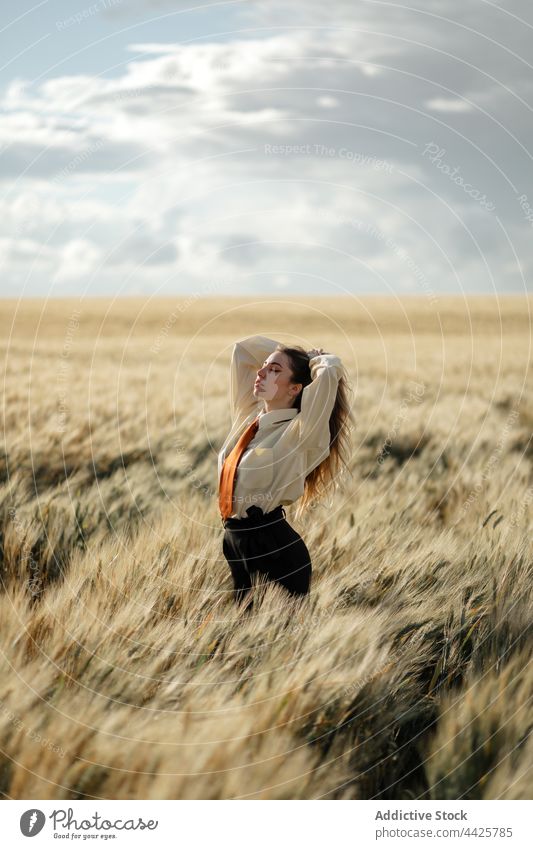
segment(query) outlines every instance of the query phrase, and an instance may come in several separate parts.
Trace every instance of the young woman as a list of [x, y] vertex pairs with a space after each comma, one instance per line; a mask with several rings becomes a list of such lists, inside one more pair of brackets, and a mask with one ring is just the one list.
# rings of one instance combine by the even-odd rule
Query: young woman
[[296, 518], [333, 483], [341, 464], [346, 469], [350, 448], [350, 427], [354, 422], [348, 399], [348, 381], [340, 358], [319, 348], [308, 351], [298, 346], [289, 347], [266, 337], [255, 335], [236, 342], [232, 354], [230, 378], [230, 395], [232, 426], [218, 456], [219, 508], [224, 527], [223, 552], [231, 570], [236, 603], [245, 602], [245, 609], [250, 610], [253, 604], [248, 595], [252, 585], [251, 574], [259, 571], [265, 580], [280, 583], [291, 595], [302, 596], [309, 592], [312, 568], [309, 552], [302, 538], [286, 520], [284, 507], [303, 497], [296, 513]]

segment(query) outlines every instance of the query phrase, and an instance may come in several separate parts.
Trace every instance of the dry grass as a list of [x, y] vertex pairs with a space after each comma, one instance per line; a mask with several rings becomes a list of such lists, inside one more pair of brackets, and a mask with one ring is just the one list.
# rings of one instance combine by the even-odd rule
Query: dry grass
[[[532, 612], [533, 399], [530, 380], [530, 300], [510, 298], [428, 299], [275, 300], [103, 301], [3, 301], [0, 316], [5, 362], [0, 494], [2, 688], [0, 699], [0, 792], [5, 798], [348, 799], [531, 798], [531, 634]], [[233, 340], [254, 332], [338, 352], [346, 363], [355, 389], [357, 426], [350, 478], [343, 489], [299, 523], [286, 511], [311, 551], [314, 569], [311, 595], [300, 608], [279, 587], [257, 588], [253, 617], [243, 620], [232, 604], [230, 575], [220, 547], [222, 531], [216, 508], [216, 454], [229, 427], [227, 367]]]

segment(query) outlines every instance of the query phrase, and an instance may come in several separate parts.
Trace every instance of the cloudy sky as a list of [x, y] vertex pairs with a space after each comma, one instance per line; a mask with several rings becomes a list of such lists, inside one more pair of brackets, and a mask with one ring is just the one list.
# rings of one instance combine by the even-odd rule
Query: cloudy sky
[[360, 294], [519, 293], [533, 289], [533, 8], [529, 0], [417, 0], [410, 5], [391, 0], [237, 0], [216, 3], [170, 0], [46, 0], [20, 0], [5, 12], [1, 26], [0, 121], [0, 296], [231, 294]]

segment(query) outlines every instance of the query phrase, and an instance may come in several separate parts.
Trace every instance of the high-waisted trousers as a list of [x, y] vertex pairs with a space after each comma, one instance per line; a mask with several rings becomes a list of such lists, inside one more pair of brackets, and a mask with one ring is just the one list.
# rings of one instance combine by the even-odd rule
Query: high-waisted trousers
[[[252, 575], [257, 571], [265, 583], [274, 582], [281, 585], [293, 596], [303, 596], [309, 593], [312, 570], [309, 552], [302, 538], [285, 518], [285, 510], [280, 506], [265, 514], [259, 507], [253, 505], [246, 510], [247, 518], [239, 519], [229, 518], [224, 521], [223, 552], [232, 573], [235, 600], [238, 604], [245, 599], [252, 586]], [[249, 601], [248, 608], [254, 603]]]

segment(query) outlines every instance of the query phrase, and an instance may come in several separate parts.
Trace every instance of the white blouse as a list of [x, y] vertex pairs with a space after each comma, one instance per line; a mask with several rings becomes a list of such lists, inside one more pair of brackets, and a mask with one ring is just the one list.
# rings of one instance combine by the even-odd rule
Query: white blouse
[[247, 508], [256, 503], [266, 514], [280, 505], [290, 505], [303, 494], [305, 478], [330, 452], [329, 420], [335, 401], [338, 384], [342, 371], [341, 359], [333, 354], [321, 354], [310, 359], [311, 383], [303, 388], [300, 412], [295, 407], [264, 412], [264, 401], [253, 396], [254, 381], [267, 356], [275, 351], [278, 341], [256, 335], [235, 342], [232, 354], [230, 373], [230, 400], [232, 416], [232, 427], [218, 455], [218, 477], [219, 481], [225, 456], [230, 452], [248, 425], [260, 414], [259, 428], [241, 458], [237, 470], [234, 493], [234, 518], [245, 518]]

